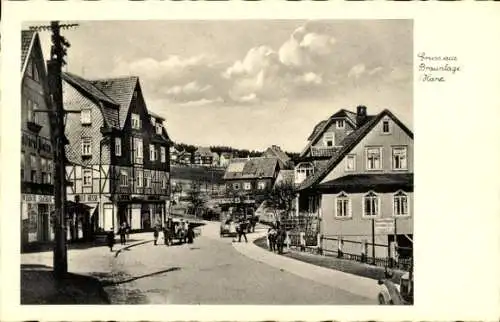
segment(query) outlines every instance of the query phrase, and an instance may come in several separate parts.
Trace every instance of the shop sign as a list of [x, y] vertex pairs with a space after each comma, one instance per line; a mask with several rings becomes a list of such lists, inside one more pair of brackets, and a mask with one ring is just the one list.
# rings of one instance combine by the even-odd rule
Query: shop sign
[[26, 194], [22, 194], [22, 201], [28, 203], [36, 203], [53, 204], [54, 202], [54, 196], [50, 195], [42, 195]]
[[378, 234], [394, 234], [395, 226], [395, 220], [392, 218], [377, 218], [379, 219], [375, 219], [374, 226], [375, 224], [375, 232]]
[[130, 199], [130, 195], [121, 194], [117, 194], [119, 195], [116, 195], [116, 199], [119, 201], [129, 201]]
[[96, 203], [99, 201], [99, 195], [97, 194], [85, 194], [81, 195], [81, 202], [85, 202]]

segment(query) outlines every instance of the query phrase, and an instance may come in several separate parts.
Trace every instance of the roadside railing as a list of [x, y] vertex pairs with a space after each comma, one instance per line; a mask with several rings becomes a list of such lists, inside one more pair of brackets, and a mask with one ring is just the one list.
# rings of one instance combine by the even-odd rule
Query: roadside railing
[[413, 249], [408, 247], [397, 247], [398, 253], [398, 257], [390, 253], [390, 246], [386, 244], [375, 243], [373, 246], [371, 243], [365, 245], [369, 247], [375, 247], [380, 254], [381, 249], [388, 256], [382, 257], [377, 257], [369, 256], [370, 252], [354, 253], [346, 250], [352, 249], [355, 247], [349, 247], [348, 244], [356, 245], [357, 248], [362, 248], [363, 242], [351, 240], [342, 239], [342, 245], [344, 245], [340, 250], [333, 245], [338, 245], [339, 239], [331, 236], [321, 236], [314, 232], [305, 232], [304, 237], [305, 244], [301, 240], [300, 232], [288, 232], [290, 248], [296, 250], [304, 252], [326, 256], [331, 256], [364, 263], [382, 267], [386, 267], [406, 271], [410, 271], [413, 263]]

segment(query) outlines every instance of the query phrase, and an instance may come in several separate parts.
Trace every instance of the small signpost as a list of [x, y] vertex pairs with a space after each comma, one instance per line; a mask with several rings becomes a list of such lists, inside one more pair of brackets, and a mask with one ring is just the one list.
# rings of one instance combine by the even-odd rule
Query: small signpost
[[378, 234], [385, 234], [389, 235], [395, 233], [395, 219], [393, 218], [378, 218], [376, 219], [375, 220], [375, 233]]

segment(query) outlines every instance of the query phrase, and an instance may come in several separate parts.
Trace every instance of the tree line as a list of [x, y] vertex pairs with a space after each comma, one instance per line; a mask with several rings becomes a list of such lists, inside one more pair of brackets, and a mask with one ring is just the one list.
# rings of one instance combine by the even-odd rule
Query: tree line
[[[264, 152], [262, 151], [243, 149], [239, 149], [227, 146], [210, 146], [211, 151], [216, 153], [220, 155], [222, 153], [227, 153], [231, 154], [231, 156], [239, 158], [258, 157], [262, 156]], [[199, 148], [198, 146], [182, 143], [174, 143], [174, 147], [178, 150], [182, 151], [186, 151], [192, 154]], [[291, 159], [295, 161], [300, 154], [296, 153], [285, 152]]]

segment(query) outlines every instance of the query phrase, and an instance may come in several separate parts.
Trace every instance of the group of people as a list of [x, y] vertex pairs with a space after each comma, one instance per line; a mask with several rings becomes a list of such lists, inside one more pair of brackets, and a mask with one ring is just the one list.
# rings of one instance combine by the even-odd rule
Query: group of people
[[267, 237], [269, 250], [273, 252], [277, 252], [282, 255], [284, 247], [286, 243], [287, 235], [285, 228], [281, 225], [280, 226], [280, 222], [277, 222], [276, 225], [271, 226], [268, 230]]
[[168, 218], [163, 228], [156, 227], [154, 231], [154, 245], [157, 245], [160, 230], [164, 231], [163, 232], [164, 240], [164, 244], [168, 246], [171, 245], [174, 238], [179, 238], [182, 243], [193, 243], [195, 235], [192, 225], [186, 220], [181, 219], [180, 222], [173, 222], [172, 218]]
[[[125, 245], [127, 240], [129, 240], [130, 232], [130, 226], [125, 222], [123, 222], [119, 228], [118, 233], [120, 237], [120, 243], [121, 245]], [[107, 235], [107, 244], [110, 249], [110, 251], [113, 251], [113, 249], [115, 242], [115, 238], [114, 227], [111, 227], [111, 228]]]

